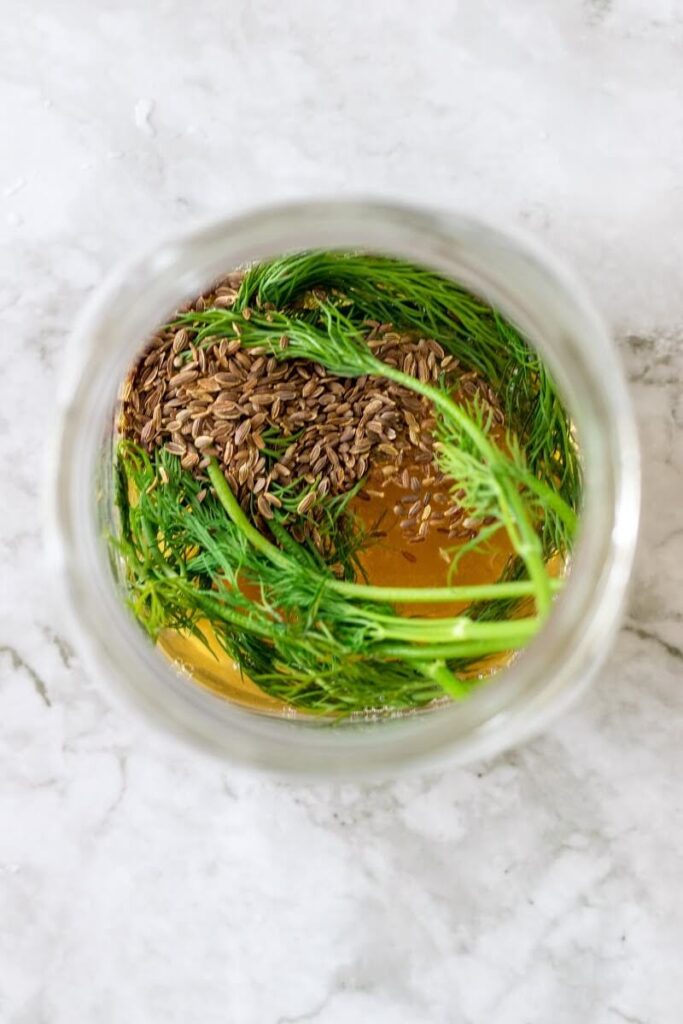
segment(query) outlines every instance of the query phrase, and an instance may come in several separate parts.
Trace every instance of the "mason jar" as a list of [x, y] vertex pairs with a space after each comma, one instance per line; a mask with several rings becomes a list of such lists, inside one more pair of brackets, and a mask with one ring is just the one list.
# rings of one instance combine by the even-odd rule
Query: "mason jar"
[[[155, 722], [228, 759], [273, 770], [317, 776], [388, 775], [417, 764], [461, 763], [497, 753], [544, 728], [582, 692], [604, 661], [618, 626], [634, 555], [639, 507], [639, 465], [636, 432], [622, 368], [613, 344], [588, 297], [574, 279], [534, 243], [462, 214], [368, 201], [311, 201], [265, 208], [217, 221], [159, 244], [116, 270], [90, 301], [69, 344], [58, 399], [58, 422], [51, 460], [48, 553], [76, 641], [93, 673]], [[468, 699], [401, 713], [329, 722], [298, 711], [240, 706], [193, 682], [156, 649], [126, 608], [124, 589], [107, 542], [113, 527], [112, 465], [118, 388], [142, 344], [171, 312], [236, 267], [289, 252], [316, 249], [362, 250], [403, 258], [441, 272], [476, 293], [514, 323], [547, 363], [575, 425], [584, 468], [584, 497], [580, 531], [567, 582], [541, 632], [507, 668], [475, 687]]]

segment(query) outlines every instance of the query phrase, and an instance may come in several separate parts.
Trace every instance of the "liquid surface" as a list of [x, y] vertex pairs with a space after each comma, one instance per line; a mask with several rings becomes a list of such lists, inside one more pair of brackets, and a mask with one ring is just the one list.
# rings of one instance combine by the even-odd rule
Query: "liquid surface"
[[[409, 544], [400, 526], [400, 518], [394, 511], [395, 503], [406, 493], [394, 484], [385, 487], [384, 497], [367, 493], [375, 488], [367, 486], [364, 501], [357, 497], [351, 507], [369, 530], [375, 527], [383, 534], [360, 557], [371, 584], [388, 586], [445, 586], [456, 582], [460, 585], [492, 582], [499, 578], [511, 553], [509, 538], [504, 530], [498, 531], [483, 550], [466, 552], [458, 563], [457, 580], [448, 580], [449, 563], [455, 551], [464, 546], [465, 540], [457, 541], [436, 530], [431, 530], [421, 543]], [[286, 705], [264, 693], [241, 672], [239, 665], [222, 650], [207, 622], [204, 630], [210, 650], [194, 637], [168, 630], [159, 638], [158, 647], [197, 683], [243, 707], [272, 713], [286, 710]], [[407, 615], [442, 617], [458, 614], [464, 607], [463, 603], [402, 605], [401, 610]], [[488, 665], [489, 673], [507, 661], [507, 655], [501, 655]], [[448, 551], [448, 563], [442, 553]]]

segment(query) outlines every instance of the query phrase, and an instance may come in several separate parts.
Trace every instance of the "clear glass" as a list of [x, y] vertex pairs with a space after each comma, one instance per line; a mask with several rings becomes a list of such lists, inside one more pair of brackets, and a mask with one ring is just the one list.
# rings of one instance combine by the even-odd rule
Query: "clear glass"
[[[390, 774], [417, 763], [463, 762], [498, 752], [542, 728], [582, 691], [602, 663], [618, 625], [636, 542], [639, 499], [638, 447], [631, 407], [618, 357], [598, 315], [576, 282], [536, 245], [463, 215], [372, 202], [326, 201], [279, 206], [212, 223], [185, 236], [168, 241], [120, 268], [90, 302], [70, 344], [59, 399], [59, 421], [51, 459], [48, 552], [79, 642], [94, 668], [156, 721], [230, 759], [280, 771], [318, 775]], [[467, 701], [409, 713], [330, 726], [297, 712], [275, 717], [238, 707], [186, 679], [155, 650], [124, 607], [105, 541], [110, 510], [112, 416], [119, 384], [142, 342], [173, 308], [240, 264], [306, 248], [358, 248], [402, 257], [434, 268], [469, 287], [516, 323], [548, 363], [569, 407], [581, 441], [585, 472], [585, 499], [582, 527], [570, 577], [545, 628], [510, 667], [476, 689]]]

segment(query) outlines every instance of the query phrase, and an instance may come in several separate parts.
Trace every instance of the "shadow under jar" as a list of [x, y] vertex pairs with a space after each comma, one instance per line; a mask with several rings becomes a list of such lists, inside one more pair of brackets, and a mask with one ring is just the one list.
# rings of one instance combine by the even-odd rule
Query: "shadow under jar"
[[[120, 269], [91, 301], [69, 348], [60, 398], [60, 420], [53, 461], [49, 549], [80, 643], [96, 667], [154, 719], [228, 758], [269, 769], [320, 776], [390, 774], [416, 763], [461, 763], [497, 752], [538, 731], [582, 691], [603, 661], [617, 627], [631, 567], [637, 531], [639, 488], [637, 443], [630, 404], [618, 358], [598, 316], [578, 286], [543, 252], [490, 226], [459, 215], [371, 202], [331, 201], [272, 207], [213, 224], [164, 244]], [[548, 367], [566, 404], [579, 439], [584, 482], [581, 524], [567, 581], [541, 631], [508, 666], [472, 689], [465, 700], [443, 700], [417, 709], [331, 720], [294, 709], [232, 701], [188, 678], [152, 645], [126, 607], [120, 568], [107, 539], [117, 530], [112, 482], [118, 392], [145, 340], [177, 309], [235, 268], [288, 253], [307, 250], [342, 250], [383, 254], [434, 270], [484, 299], [517, 327]]]

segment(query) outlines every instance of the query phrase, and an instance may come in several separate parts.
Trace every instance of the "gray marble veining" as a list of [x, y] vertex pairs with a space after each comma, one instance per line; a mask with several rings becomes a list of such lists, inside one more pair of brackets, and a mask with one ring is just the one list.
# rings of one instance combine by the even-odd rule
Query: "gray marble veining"
[[[0, 23], [0, 315], [3, 353], [0, 394], [0, 1015], [3, 1024], [149, 1024], [343, 1024], [352, 1019], [390, 1024], [679, 1024], [681, 1017], [683, 798], [683, 515], [683, 141], [681, 115], [683, 12], [675, 0], [557, 0], [553, 3], [481, 0], [325, 4], [266, 0], [112, 2], [7, 0]], [[531, 228], [579, 270], [619, 338], [632, 386], [644, 451], [644, 522], [629, 617], [609, 663], [585, 701], [542, 738], [499, 759], [464, 770], [382, 784], [302, 786], [242, 774], [196, 757], [111, 705], [103, 681], [89, 678], [60, 630], [40, 559], [40, 508], [45, 440], [63, 344], [79, 307], [111, 266], [133, 248], [207, 215], [275, 197], [357, 191], [453, 205]]]

